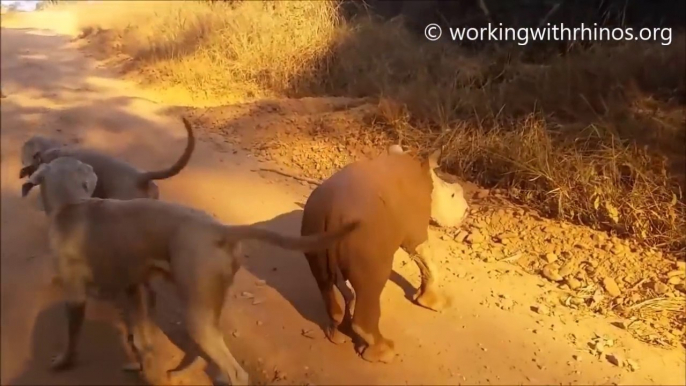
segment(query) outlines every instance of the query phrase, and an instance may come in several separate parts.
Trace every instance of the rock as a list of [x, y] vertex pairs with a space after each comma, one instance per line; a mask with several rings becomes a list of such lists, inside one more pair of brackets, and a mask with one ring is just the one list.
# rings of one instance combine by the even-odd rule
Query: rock
[[673, 276], [668, 279], [668, 284], [673, 285], [677, 285], [681, 283], [682, 282], [682, 278], [677, 276]]
[[637, 362], [631, 359], [627, 359], [626, 362], [627, 368], [631, 371], [633, 372], [638, 370], [639, 368]]
[[602, 342], [599, 341], [595, 343], [594, 348], [599, 354], [602, 354], [605, 350], [605, 344]]
[[549, 280], [556, 282], [562, 281], [563, 277], [558, 273], [558, 269], [556, 265], [554, 263], [552, 264], [548, 264], [542, 268], [542, 276]]
[[619, 296], [621, 293], [621, 291], [619, 287], [613, 278], [609, 277], [605, 277], [602, 282], [603, 286], [607, 292], [610, 296], [615, 297]]
[[468, 232], [464, 230], [461, 230], [455, 235], [454, 240], [459, 243], [463, 242], [467, 237], [468, 236]]
[[466, 241], [470, 243], [471, 244], [478, 244], [483, 243], [486, 239], [486, 237], [480, 232], [475, 230], [466, 237]]
[[666, 293], [669, 291], [669, 287], [666, 284], [659, 281], [655, 281], [653, 284], [653, 288], [655, 292], [661, 295]]
[[544, 257], [544, 258], [548, 263], [552, 263], [556, 261], [558, 258], [558, 256], [554, 253], [547, 253]]
[[457, 267], [453, 269], [454, 276], [461, 278], [465, 277], [467, 274], [466, 270], [464, 267], [460, 266]]
[[581, 287], [581, 283], [578, 279], [571, 277], [570, 277], [566, 279], [566, 282], [570, 289], [575, 290]]
[[474, 196], [477, 199], [483, 199], [487, 197], [490, 193], [491, 192], [487, 189], [481, 189], [477, 191]]
[[685, 276], [686, 274], [686, 272], [679, 270], [674, 270], [667, 273], [667, 277], [670, 278], [674, 277]]
[[503, 310], [507, 310], [505, 311], [512, 309], [514, 305], [514, 301], [512, 299], [508, 298], [504, 298], [499, 301], [498, 306]]
[[570, 259], [570, 260], [564, 263], [560, 269], [559, 274], [564, 277], [571, 275], [575, 272], [576, 268], [576, 266], [575, 262]]
[[532, 310], [537, 313], [543, 315], [550, 315], [550, 309], [545, 305], [541, 304], [539, 305], [535, 305], [531, 307]]
[[677, 261], [676, 264], [677, 269], [682, 271], [686, 271], [686, 261]]
[[620, 361], [619, 357], [614, 354], [608, 354], [607, 356], [606, 354], [606, 359], [612, 364], [616, 366], [620, 366], [622, 362]]

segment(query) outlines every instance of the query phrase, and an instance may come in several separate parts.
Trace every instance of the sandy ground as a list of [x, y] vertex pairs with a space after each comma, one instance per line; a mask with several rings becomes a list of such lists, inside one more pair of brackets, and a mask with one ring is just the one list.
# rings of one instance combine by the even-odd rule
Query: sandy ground
[[[454, 299], [452, 308], [440, 314], [420, 308], [408, 300], [419, 282], [416, 268], [399, 252], [394, 265], [395, 272], [382, 295], [382, 331], [397, 344], [398, 358], [390, 365], [366, 363], [356, 355], [351, 343], [335, 346], [325, 339], [318, 325], [324, 321], [324, 307], [303, 256], [256, 243], [248, 245], [244, 269], [239, 272], [221, 320], [229, 346], [251, 374], [254, 382], [280, 384], [685, 384], [684, 350], [665, 350], [641, 343], [603, 318], [575, 315], [573, 310], [560, 308], [550, 312], [533, 312], [554, 287], [539, 277], [528, 275], [509, 264], [468, 259], [453, 252], [449, 243], [432, 234], [440, 250], [446, 273], [444, 288]], [[47, 30], [2, 28], [2, 147], [1, 277], [2, 313], [2, 384], [140, 384], [137, 376], [119, 371], [125, 357], [114, 311], [107, 303], [90, 302], [80, 346], [80, 360], [75, 368], [58, 374], [47, 371], [48, 360], [64, 342], [65, 322], [58, 295], [47, 286], [49, 252], [47, 247], [46, 218], [36, 207], [36, 194], [21, 200], [18, 149], [33, 134], [49, 135], [111, 153], [142, 168], [160, 168], [173, 162], [184, 147], [185, 137], [179, 118], [169, 114], [169, 106], [154, 102], [133, 84], [121, 80], [76, 49], [68, 36]], [[259, 161], [229, 143], [218, 141], [201, 132], [190, 166], [178, 176], [159, 183], [163, 199], [182, 203], [207, 211], [228, 224], [263, 222], [267, 227], [293, 234], [298, 233], [301, 206], [310, 190], [307, 186], [276, 176], [253, 172]], [[184, 335], [174, 289], [164, 283], [155, 283], [162, 293], [155, 319], [162, 329], [156, 334], [157, 374], [176, 367], [187, 352], [194, 352]], [[160, 383], [208, 384], [204, 360], [198, 359], [177, 379], [160, 378]], [[632, 362], [634, 368], [610, 364], [607, 354]], [[606, 345], [602, 355], [592, 355], [589, 348], [600, 339]]]

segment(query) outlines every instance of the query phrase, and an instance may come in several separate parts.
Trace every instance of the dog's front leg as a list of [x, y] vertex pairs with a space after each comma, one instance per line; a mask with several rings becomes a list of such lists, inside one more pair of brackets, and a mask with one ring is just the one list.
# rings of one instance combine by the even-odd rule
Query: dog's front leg
[[78, 301], [71, 300], [66, 302], [65, 307], [67, 315], [68, 333], [67, 340], [67, 344], [64, 352], [53, 357], [50, 365], [51, 369], [57, 371], [65, 369], [73, 365], [76, 354], [76, 348], [82, 325], [85, 314], [85, 308], [86, 304], [85, 299]]

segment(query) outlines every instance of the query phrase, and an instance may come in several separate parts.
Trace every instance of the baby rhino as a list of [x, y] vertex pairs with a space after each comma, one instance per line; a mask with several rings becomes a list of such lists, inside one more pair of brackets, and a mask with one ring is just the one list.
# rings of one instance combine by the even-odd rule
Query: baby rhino
[[366, 344], [361, 356], [368, 361], [391, 362], [395, 355], [393, 342], [383, 336], [379, 329], [380, 309], [380, 295], [391, 273], [394, 253], [402, 247], [417, 265], [421, 274], [421, 285], [414, 299], [419, 305], [438, 311], [446, 305], [446, 298], [439, 293], [431, 251], [428, 241], [428, 225], [432, 219], [442, 226], [458, 226], [465, 216], [468, 208], [461, 186], [444, 182], [434, 173], [440, 153], [436, 152], [423, 161], [417, 160], [395, 145], [388, 152], [373, 159], [356, 162], [348, 165], [323, 182], [312, 193], [305, 204], [301, 232], [303, 236], [339, 229], [352, 219], [362, 219], [358, 228], [323, 251], [309, 252], [305, 254], [324, 300], [330, 321], [325, 333], [333, 343], [343, 343], [346, 337], [338, 329], [346, 314], [342, 297], [336, 290], [340, 275], [350, 283], [355, 293], [355, 299], [348, 305], [352, 316], [352, 329]]

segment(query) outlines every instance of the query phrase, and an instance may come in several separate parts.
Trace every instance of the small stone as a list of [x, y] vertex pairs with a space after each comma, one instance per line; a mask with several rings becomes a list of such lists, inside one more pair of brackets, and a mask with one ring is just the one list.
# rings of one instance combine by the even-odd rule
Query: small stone
[[571, 277], [570, 277], [566, 279], [566, 282], [570, 289], [575, 290], [581, 287], [581, 283], [578, 279]]
[[505, 298], [501, 300], [500, 299], [499, 306], [502, 310], [507, 310], [505, 311], [512, 309], [514, 305], [514, 301], [513, 300], [508, 298]]
[[615, 354], [607, 354], [605, 357], [610, 363], [616, 366], [620, 366], [622, 362], [621, 361]]
[[631, 371], [633, 372], [638, 370], [639, 368], [638, 363], [635, 361], [631, 359], [627, 359], [626, 362], [627, 368]]
[[548, 264], [542, 268], [542, 276], [549, 280], [556, 282], [562, 281], [564, 279], [558, 272], [557, 266], [554, 264]]
[[679, 270], [674, 270], [667, 273], [667, 277], [669, 278], [681, 276], [685, 276], [686, 274], [686, 272]]
[[668, 281], [668, 284], [672, 285], [676, 285], [681, 283], [682, 282], [682, 278], [677, 276], [673, 276], [675, 277], [670, 277]]
[[605, 350], [605, 344], [602, 343], [604, 342], [596, 342], [594, 348], [598, 353], [602, 354]]
[[464, 230], [461, 230], [455, 235], [454, 240], [459, 243], [464, 242], [465, 240], [469, 234], [468, 232]]
[[467, 236], [466, 241], [470, 243], [471, 244], [479, 244], [485, 241], [485, 236], [478, 231], [474, 231]]
[[550, 309], [545, 305], [542, 304], [538, 305], [532, 306], [532, 310], [539, 314], [544, 315], [550, 315]]
[[558, 258], [558, 256], [554, 253], [547, 253], [544, 257], [544, 258], [548, 263], [552, 263], [556, 261]]
[[465, 267], [459, 266], [453, 269], [454, 276], [461, 278], [465, 277], [467, 274]]
[[480, 199], [487, 198], [490, 193], [491, 192], [487, 189], [479, 189], [474, 196], [475, 198]]
[[684, 261], [679, 261], [675, 263], [677, 264], [676, 265], [677, 269], [682, 271], [686, 271], [686, 262]]
[[665, 284], [659, 281], [655, 281], [653, 284], [653, 288], [657, 294], [664, 294], [668, 292], [669, 291], [669, 287]]
[[603, 286], [610, 296], [615, 297], [619, 296], [621, 293], [621, 291], [614, 279], [610, 277], [605, 277], [602, 282]]
[[569, 261], [565, 262], [562, 266], [559, 271], [559, 274], [564, 277], [569, 276], [567, 275], [572, 275], [576, 269], [576, 264], [570, 259]]

